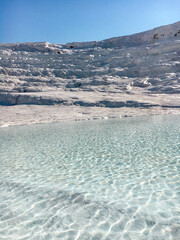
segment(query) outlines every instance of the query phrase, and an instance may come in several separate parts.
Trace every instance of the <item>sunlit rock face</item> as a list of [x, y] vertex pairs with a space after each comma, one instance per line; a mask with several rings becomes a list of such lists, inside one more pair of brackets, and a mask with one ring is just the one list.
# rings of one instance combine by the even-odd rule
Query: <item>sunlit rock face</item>
[[55, 104], [89, 106], [112, 107], [123, 107], [121, 106], [142, 107], [160, 106], [169, 107], [179, 107], [178, 95], [180, 91], [179, 85], [180, 81], [180, 22], [176, 23], [133, 35], [108, 39], [101, 41], [61, 44], [52, 44], [47, 42], [31, 43], [0, 44], [0, 105], [33, 104], [51, 105]]

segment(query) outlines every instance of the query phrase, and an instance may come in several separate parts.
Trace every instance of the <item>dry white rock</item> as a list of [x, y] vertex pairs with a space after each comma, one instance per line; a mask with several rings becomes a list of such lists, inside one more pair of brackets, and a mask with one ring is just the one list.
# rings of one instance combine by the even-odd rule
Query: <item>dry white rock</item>
[[180, 89], [179, 85], [180, 81], [180, 22], [176, 23], [133, 35], [92, 42], [60, 44], [53, 44], [45, 42], [37, 43], [26, 43], [0, 44], [0, 98], [1, 110], [3, 106], [28, 104], [33, 106], [38, 105], [46, 105], [64, 107], [70, 106], [75, 108], [73, 109], [85, 108], [88, 113], [88, 108], [91, 108], [91, 117], [93, 117], [93, 109], [98, 108], [100, 115], [106, 117], [104, 107], [118, 112], [121, 108], [136, 108], [139, 115], [139, 110], [146, 109], [170, 109], [177, 112], [180, 107], [179, 97]]

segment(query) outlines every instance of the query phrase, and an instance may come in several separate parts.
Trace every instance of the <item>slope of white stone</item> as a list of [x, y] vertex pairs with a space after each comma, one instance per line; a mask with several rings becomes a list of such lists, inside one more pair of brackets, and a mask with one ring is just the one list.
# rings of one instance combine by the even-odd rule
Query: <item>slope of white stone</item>
[[[57, 104], [66, 105], [75, 105], [91, 107], [95, 106], [100, 107], [151, 107], [158, 106], [178, 108], [180, 105], [178, 95], [180, 91], [179, 85], [180, 81], [180, 22], [161, 27], [148, 31], [128, 36], [109, 39], [103, 41], [95, 42], [60, 44], [52, 44], [47, 42], [31, 43], [0, 44], [0, 101], [1, 105], [31, 104], [50, 105]], [[162, 94], [168, 97], [162, 98]]]

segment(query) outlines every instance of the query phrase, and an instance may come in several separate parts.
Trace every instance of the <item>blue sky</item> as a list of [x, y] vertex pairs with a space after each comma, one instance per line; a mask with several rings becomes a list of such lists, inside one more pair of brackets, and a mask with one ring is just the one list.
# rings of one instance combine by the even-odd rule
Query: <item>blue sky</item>
[[180, 21], [180, 0], [0, 0], [0, 42], [26, 42], [47, 41], [53, 43], [63, 43], [77, 41], [81, 41], [102, 40], [107, 38], [126, 35], [148, 30], [152, 28]]

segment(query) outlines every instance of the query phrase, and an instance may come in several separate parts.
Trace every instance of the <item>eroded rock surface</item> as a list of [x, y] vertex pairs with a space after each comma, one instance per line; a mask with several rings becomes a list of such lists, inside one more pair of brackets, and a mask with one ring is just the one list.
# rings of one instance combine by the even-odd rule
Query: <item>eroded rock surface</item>
[[68, 106], [73, 105], [87, 107], [106, 107], [111, 108], [132, 107], [139, 108], [162, 107], [179, 108], [180, 104], [179, 99], [180, 87], [180, 22], [161, 27], [145, 32], [128, 36], [99, 41], [80, 43], [58, 44], [51, 44], [46, 42], [38, 43], [26, 43], [0, 44], [0, 105], [7, 105], [33, 104], [43, 105], [52, 105], [56, 104]]

